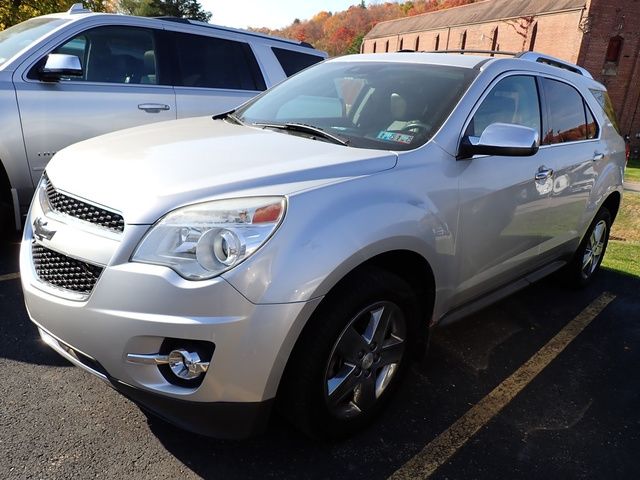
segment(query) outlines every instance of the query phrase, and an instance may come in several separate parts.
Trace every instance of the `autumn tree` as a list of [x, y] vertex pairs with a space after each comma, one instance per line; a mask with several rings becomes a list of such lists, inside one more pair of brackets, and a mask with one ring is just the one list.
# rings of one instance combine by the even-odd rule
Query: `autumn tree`
[[[36, 16], [66, 11], [75, 3], [80, 3], [81, 0], [0, 0], [0, 30], [4, 29], [28, 19]], [[115, 11], [115, 6], [113, 0], [84, 0], [83, 5], [95, 12]]]
[[127, 14], [150, 17], [166, 16], [184, 18], [208, 22], [213, 14], [204, 10], [198, 0], [119, 0], [119, 10]]
[[359, 52], [363, 37], [379, 22], [426, 13], [437, 10], [472, 3], [477, 0], [409, 0], [403, 3], [389, 2], [365, 5], [365, 1], [361, 1], [342, 12], [320, 12], [308, 20], [297, 20], [289, 26], [278, 30], [270, 30], [266, 28], [254, 29], [261, 32], [308, 42], [320, 49], [325, 50], [332, 56]]

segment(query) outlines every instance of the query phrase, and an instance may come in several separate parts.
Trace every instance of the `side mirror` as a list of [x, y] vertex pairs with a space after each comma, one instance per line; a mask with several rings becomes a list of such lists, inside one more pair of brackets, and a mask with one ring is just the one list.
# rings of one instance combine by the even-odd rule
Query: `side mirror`
[[538, 151], [540, 142], [538, 132], [531, 128], [519, 125], [502, 123], [493, 123], [486, 128], [480, 137], [467, 136], [463, 137], [459, 150], [458, 159], [467, 159], [477, 155], [518, 156], [532, 156]]
[[77, 56], [65, 54], [52, 54], [54, 53], [48, 55], [44, 67], [40, 70], [39, 75], [40, 79], [44, 81], [59, 81], [63, 77], [83, 77], [83, 72], [80, 60]]

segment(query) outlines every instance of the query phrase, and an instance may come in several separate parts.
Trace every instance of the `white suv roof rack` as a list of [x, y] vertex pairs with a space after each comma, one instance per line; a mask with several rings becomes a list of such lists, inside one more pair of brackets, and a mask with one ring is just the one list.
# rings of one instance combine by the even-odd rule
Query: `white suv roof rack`
[[66, 13], [70, 14], [91, 13], [91, 10], [84, 7], [83, 3], [74, 3]]
[[521, 52], [514, 57], [535, 62], [542, 63], [564, 69], [583, 76], [593, 79], [592, 75], [585, 69], [579, 66], [552, 56], [547, 55], [536, 52]]
[[548, 65], [567, 70], [580, 75], [593, 79], [592, 75], [585, 69], [579, 66], [558, 58], [548, 55], [530, 51], [522, 52], [514, 52], [491, 50], [455, 49], [457, 50], [443, 50], [429, 51], [426, 53], [448, 53], [471, 54], [481, 54], [494, 56], [499, 55], [512, 56], [516, 58], [539, 63], [543, 63]]

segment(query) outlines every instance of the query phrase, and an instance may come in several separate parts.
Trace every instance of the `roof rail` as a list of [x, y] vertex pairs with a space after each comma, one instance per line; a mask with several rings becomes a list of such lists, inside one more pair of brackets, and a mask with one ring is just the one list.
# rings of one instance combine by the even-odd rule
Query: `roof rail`
[[438, 50], [428, 51], [424, 53], [457, 53], [462, 54], [466, 53], [473, 54], [498, 55], [513, 56], [518, 56], [520, 53], [506, 51], [488, 50], [459, 49], [454, 50]]
[[179, 23], [188, 24], [192, 23], [188, 19], [180, 17], [170, 16], [158, 16], [154, 17], [151, 17], [155, 19], [169, 21]]
[[563, 60], [547, 55], [536, 52], [522, 52], [516, 55], [516, 58], [522, 59], [539, 63], [543, 63], [548, 65], [567, 70], [580, 75], [593, 79], [592, 75], [585, 69], [579, 66]]
[[70, 14], [91, 13], [91, 10], [84, 7], [83, 3], [74, 3], [66, 13]]

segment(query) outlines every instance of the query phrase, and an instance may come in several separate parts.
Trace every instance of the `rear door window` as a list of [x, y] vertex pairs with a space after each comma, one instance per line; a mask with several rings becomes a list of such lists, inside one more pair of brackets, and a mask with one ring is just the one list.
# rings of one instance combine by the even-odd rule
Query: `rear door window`
[[213, 37], [180, 33], [176, 33], [177, 60], [179, 67], [179, 74], [175, 86], [256, 91], [266, 90], [265, 82], [254, 55], [250, 47], [247, 43]]
[[549, 124], [543, 140], [543, 144], [554, 144], [585, 140], [589, 138], [595, 138], [597, 130], [594, 135], [595, 122], [592, 115], [589, 129], [587, 125], [586, 107], [582, 97], [576, 89], [565, 83], [543, 77], [543, 82], [549, 114]]
[[308, 67], [324, 60], [324, 58], [316, 55], [307, 54], [297, 51], [274, 47], [271, 48], [287, 76], [290, 76]]

